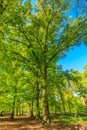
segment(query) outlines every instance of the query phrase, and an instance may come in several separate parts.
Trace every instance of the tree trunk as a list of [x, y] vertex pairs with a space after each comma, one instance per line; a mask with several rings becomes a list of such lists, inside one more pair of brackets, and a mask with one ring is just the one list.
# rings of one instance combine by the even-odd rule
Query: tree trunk
[[47, 86], [47, 81], [46, 83], [47, 75], [47, 67], [45, 65], [44, 74], [44, 83], [42, 85], [42, 94], [43, 108], [43, 124], [45, 124], [50, 123], [49, 114], [49, 110], [48, 99]]
[[19, 106], [17, 101], [16, 104], [16, 116], [18, 116]]
[[37, 119], [40, 119], [40, 112], [39, 99], [39, 90], [40, 92], [39, 88], [39, 84], [37, 80], [36, 85], [36, 106], [37, 112], [36, 116], [37, 114]]
[[64, 110], [64, 114], [66, 117], [66, 113], [65, 104], [63, 98], [61, 98], [62, 102], [63, 112]]
[[3, 116], [4, 115], [4, 111], [1, 111], [0, 116]]
[[23, 101], [19, 102], [19, 115], [23, 115], [23, 102], [21, 102]]
[[11, 115], [11, 119], [14, 119], [14, 115], [15, 103], [16, 95], [15, 95], [13, 100], [12, 109]]
[[33, 110], [33, 98], [30, 104], [29, 102], [30, 112], [30, 117], [33, 118], [34, 117]]
[[68, 100], [68, 103], [69, 113], [71, 117], [71, 111], [70, 102]]
[[21, 114], [24, 115], [23, 104], [23, 102], [21, 102]]
[[66, 115], [66, 111], [65, 106], [63, 95], [59, 86], [59, 92], [62, 103], [62, 106], [64, 114]]
[[84, 100], [86, 111], [87, 113], [87, 99], [85, 97]]

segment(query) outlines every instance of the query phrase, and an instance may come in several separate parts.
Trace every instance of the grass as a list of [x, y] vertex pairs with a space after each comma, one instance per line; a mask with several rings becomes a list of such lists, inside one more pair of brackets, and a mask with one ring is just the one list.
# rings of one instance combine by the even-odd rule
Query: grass
[[51, 116], [51, 118], [53, 121], [54, 122], [60, 123], [61, 125], [61, 123], [65, 125], [69, 124], [70, 123], [74, 123], [78, 122], [82, 121], [80, 122], [85, 121], [86, 122], [87, 121], [87, 117], [85, 116], [60, 116], [54, 115], [56, 116]]

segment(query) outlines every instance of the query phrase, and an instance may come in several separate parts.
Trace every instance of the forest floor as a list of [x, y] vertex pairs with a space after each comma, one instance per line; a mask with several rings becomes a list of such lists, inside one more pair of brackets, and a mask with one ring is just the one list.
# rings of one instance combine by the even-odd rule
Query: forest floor
[[0, 117], [0, 130], [87, 130], [87, 121], [79, 121], [71, 123], [65, 124], [61, 122], [59, 123], [57, 122], [53, 123], [52, 121], [51, 125], [47, 126], [43, 126], [41, 121], [33, 120], [30, 119], [26, 117], [17, 117], [14, 119], [13, 120], [7, 117]]

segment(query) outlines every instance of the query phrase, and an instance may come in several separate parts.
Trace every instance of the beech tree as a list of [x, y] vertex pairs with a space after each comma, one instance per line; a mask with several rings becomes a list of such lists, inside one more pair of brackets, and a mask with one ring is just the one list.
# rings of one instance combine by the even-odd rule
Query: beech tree
[[87, 113], [87, 65], [85, 65], [84, 68], [82, 75], [82, 80], [81, 84], [79, 88], [79, 93], [82, 98], [83, 98], [86, 110]]
[[[51, 0], [36, 0], [36, 4], [34, 8], [34, 14], [32, 11], [32, 5], [30, 1], [26, 0], [23, 4], [19, 1], [16, 1], [16, 5], [15, 3], [8, 11], [6, 17], [8, 22], [6, 22], [3, 26], [4, 40], [6, 41], [6, 45], [5, 48], [7, 51], [15, 54], [22, 59], [22, 62], [26, 62], [26, 64], [29, 68], [29, 72], [30, 70], [32, 71], [37, 69], [39, 71], [41, 80], [42, 95], [43, 109], [43, 123], [45, 123], [49, 122], [49, 114], [48, 93], [48, 87], [47, 78], [50, 66], [51, 68], [53, 63], [54, 64], [55, 64], [57, 60], [63, 56], [66, 52], [67, 51], [74, 46], [77, 45], [81, 44], [81, 41], [85, 40], [87, 36], [87, 28], [86, 30], [87, 25], [86, 18], [82, 16], [77, 18], [73, 21], [71, 17], [68, 19], [66, 15], [69, 10], [70, 6], [70, 3], [66, 0], [57, 0], [59, 1]], [[4, 17], [4, 16], [5, 15], [1, 16]]]

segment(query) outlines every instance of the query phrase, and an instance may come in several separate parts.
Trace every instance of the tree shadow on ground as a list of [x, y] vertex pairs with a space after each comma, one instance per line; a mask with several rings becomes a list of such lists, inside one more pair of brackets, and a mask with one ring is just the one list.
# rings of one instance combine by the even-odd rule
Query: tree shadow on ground
[[45, 126], [43, 124], [42, 126], [42, 121], [40, 120], [32, 120], [31, 118], [25, 117], [16, 117], [15, 119], [11, 119], [7, 117], [3, 117], [1, 118], [0, 116], [0, 130], [87, 130], [87, 122], [82, 124], [77, 124], [79, 123], [74, 124], [70, 124], [70, 123], [67, 124], [63, 122], [54, 123], [52, 122], [51, 126], [50, 124]]

